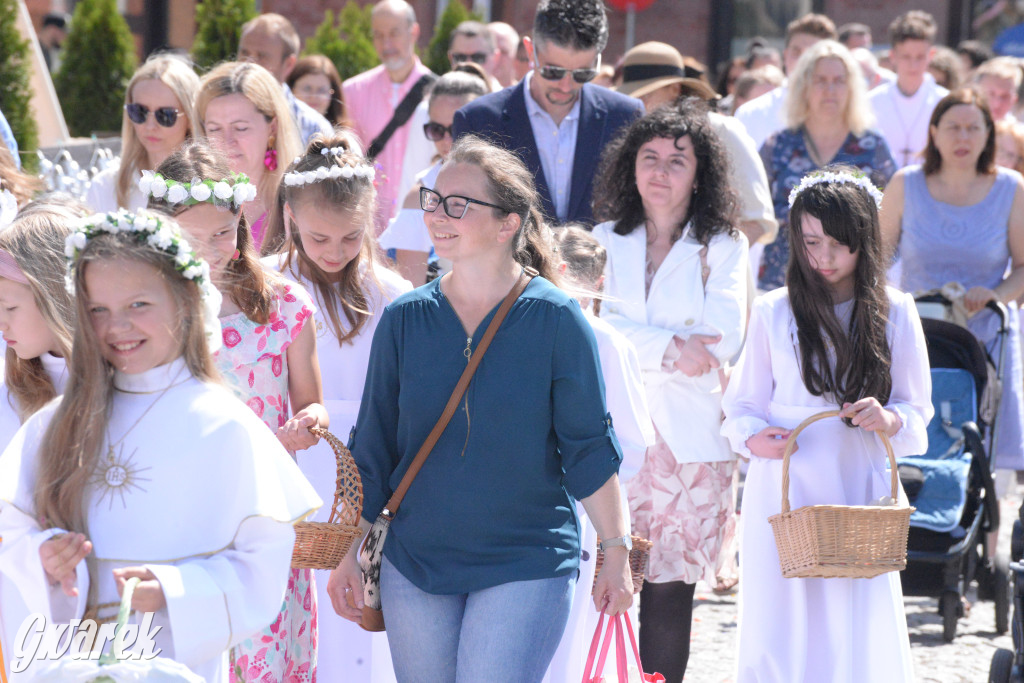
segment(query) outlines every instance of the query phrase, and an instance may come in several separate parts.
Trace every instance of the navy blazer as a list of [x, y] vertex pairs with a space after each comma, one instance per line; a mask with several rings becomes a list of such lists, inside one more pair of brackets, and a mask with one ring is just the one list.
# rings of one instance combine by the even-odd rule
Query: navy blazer
[[[643, 104], [637, 99], [589, 83], [582, 86], [580, 115], [567, 218], [568, 222], [581, 222], [589, 226], [593, 225], [592, 204], [593, 179], [604, 147], [625, 127], [644, 114]], [[471, 132], [516, 153], [535, 176], [536, 186], [542, 200], [544, 212], [549, 219], [555, 219], [556, 215], [526, 108], [525, 79], [518, 84], [479, 98], [465, 105], [454, 114], [453, 138]]]

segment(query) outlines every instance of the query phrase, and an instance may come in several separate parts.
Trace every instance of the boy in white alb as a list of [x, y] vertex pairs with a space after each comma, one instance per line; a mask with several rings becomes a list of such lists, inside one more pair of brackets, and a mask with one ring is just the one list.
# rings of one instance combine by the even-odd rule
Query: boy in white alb
[[913, 10], [896, 18], [889, 26], [892, 59], [898, 80], [880, 86], [870, 93], [870, 101], [877, 120], [877, 126], [885, 139], [899, 167], [921, 163], [926, 145], [929, 121], [935, 106], [949, 91], [939, 86], [928, 72], [928, 66], [935, 52], [934, 43], [937, 28], [933, 17], [925, 11]]

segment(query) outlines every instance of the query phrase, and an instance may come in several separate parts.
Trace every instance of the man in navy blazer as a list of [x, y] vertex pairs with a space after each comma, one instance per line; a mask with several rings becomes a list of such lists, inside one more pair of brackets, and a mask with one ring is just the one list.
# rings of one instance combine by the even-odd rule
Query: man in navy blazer
[[540, 0], [535, 17], [533, 39], [524, 39], [533, 68], [519, 84], [474, 100], [456, 112], [452, 128], [454, 139], [471, 132], [517, 153], [534, 175], [547, 219], [555, 223], [579, 222], [592, 226], [592, 185], [603, 148], [625, 127], [644, 113], [641, 101], [589, 83], [596, 75], [608, 35], [607, 20], [601, 0]]

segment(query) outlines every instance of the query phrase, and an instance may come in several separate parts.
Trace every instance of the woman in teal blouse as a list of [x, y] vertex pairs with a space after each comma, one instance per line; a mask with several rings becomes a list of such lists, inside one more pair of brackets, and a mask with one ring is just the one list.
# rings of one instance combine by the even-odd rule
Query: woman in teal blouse
[[[434, 186], [421, 191], [425, 220], [438, 255], [453, 261], [453, 272], [397, 299], [384, 311], [374, 336], [363, 401], [351, 447], [363, 479], [365, 528], [385, 504], [434, 424], [495, 311], [527, 265], [540, 271], [512, 307], [482, 361], [459, 408], [409, 490], [386, 538], [380, 594], [398, 681], [512, 680], [540, 681], [556, 648], [571, 606], [580, 553], [574, 498], [581, 500], [607, 546], [605, 565], [595, 583], [594, 604], [612, 614], [622, 613], [633, 601], [626, 545], [612, 545], [630, 532], [616, 477], [621, 455], [606, 408], [595, 339], [575, 300], [549, 281], [556, 275], [531, 176], [515, 155], [470, 136], [456, 143]], [[358, 621], [359, 610], [345, 606], [345, 592], [354, 590], [357, 606], [362, 599], [361, 579], [353, 550], [332, 575], [330, 590], [338, 614]]]

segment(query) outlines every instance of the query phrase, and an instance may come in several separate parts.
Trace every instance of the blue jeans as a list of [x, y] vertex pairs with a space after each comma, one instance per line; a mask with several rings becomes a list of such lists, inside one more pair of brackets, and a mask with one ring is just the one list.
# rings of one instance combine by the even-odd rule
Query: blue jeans
[[398, 683], [537, 683], [544, 675], [560, 641], [571, 608], [576, 573], [548, 579], [511, 582], [467, 594], [435, 595], [423, 592], [406, 578], [384, 557], [381, 572], [381, 599], [387, 627], [387, 636]]

